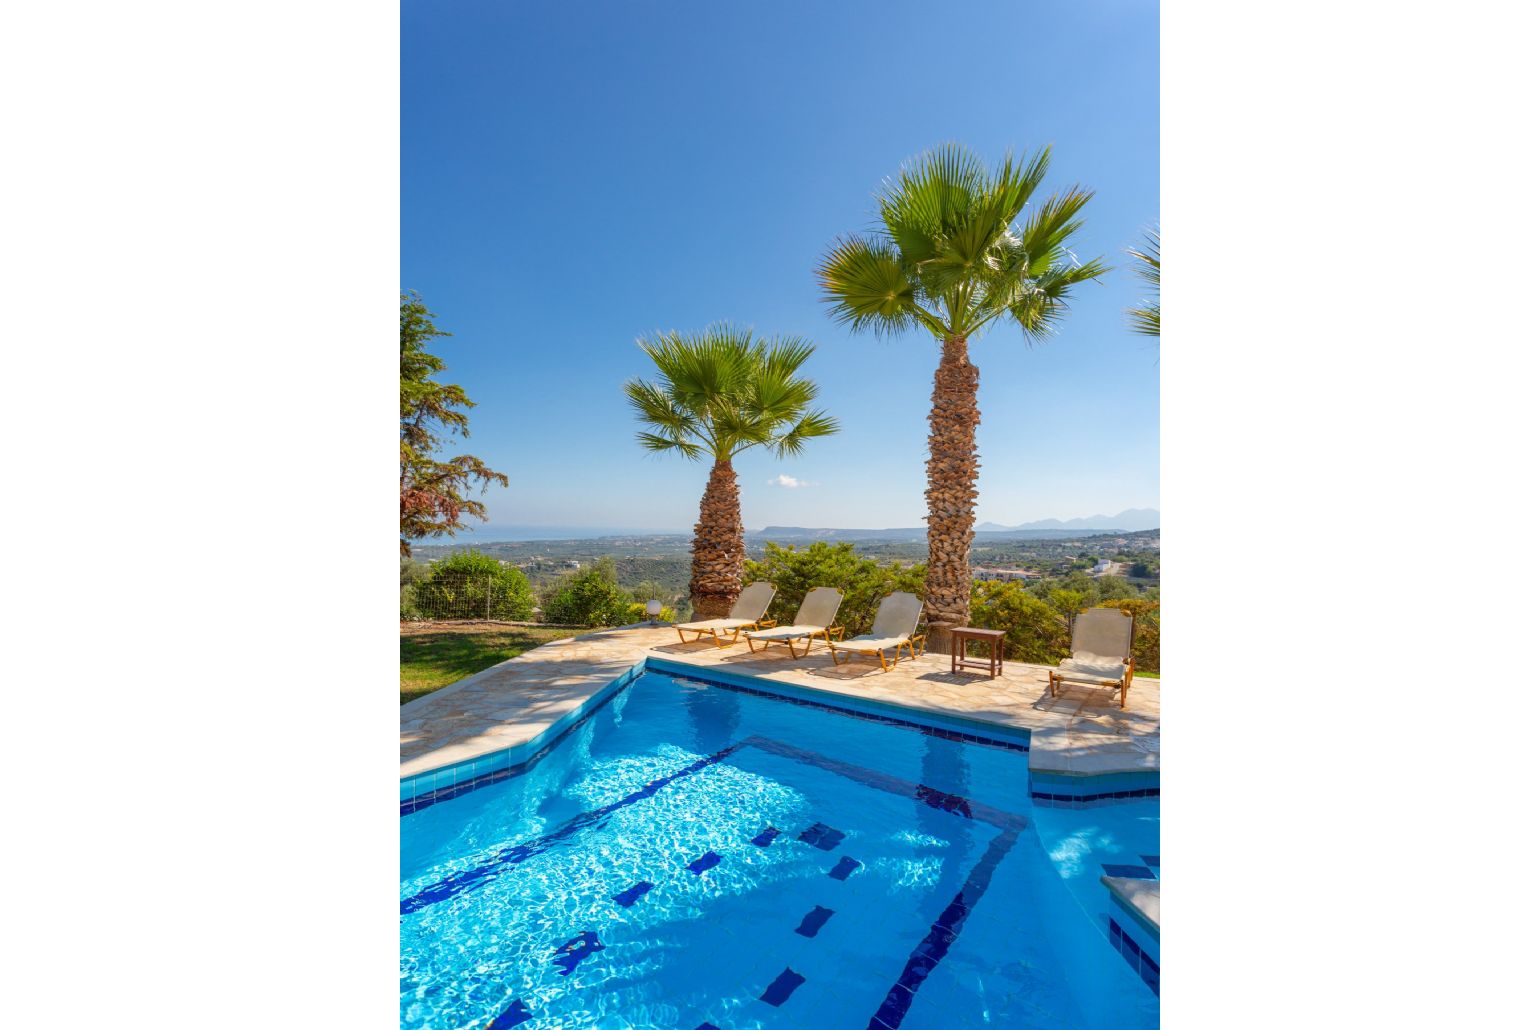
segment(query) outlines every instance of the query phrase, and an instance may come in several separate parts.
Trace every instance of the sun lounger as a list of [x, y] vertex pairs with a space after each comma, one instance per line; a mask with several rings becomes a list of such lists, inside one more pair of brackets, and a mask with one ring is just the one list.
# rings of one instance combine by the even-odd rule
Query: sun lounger
[[897, 665], [903, 648], [907, 648], [911, 659], [916, 658], [916, 641], [922, 651], [924, 646], [924, 635], [916, 632], [921, 612], [921, 602], [913, 593], [896, 592], [884, 598], [879, 606], [871, 632], [845, 641], [828, 641], [832, 658], [836, 666], [840, 665], [839, 653], [875, 655], [884, 672], [890, 668], [884, 653], [888, 648], [894, 651], [893, 667]]
[[[797, 612], [792, 625], [774, 628], [749, 631], [744, 634], [752, 652], [755, 648], [755, 640], [762, 642], [767, 652], [772, 642], [786, 643], [793, 657], [804, 657], [810, 652], [814, 639], [839, 640], [844, 628], [832, 626], [843, 598], [842, 591], [832, 587], [817, 587], [808, 592]], [[806, 640], [803, 654], [798, 656], [795, 645], [798, 640]]]
[[[695, 632], [697, 641], [709, 634], [717, 647], [727, 647], [736, 641], [740, 632], [747, 629], [766, 628], [774, 625], [774, 620], [765, 620], [764, 615], [775, 593], [775, 587], [767, 582], [756, 582], [745, 587], [727, 617], [676, 625], [681, 643], [687, 642], [684, 635], [686, 631]], [[732, 636], [724, 643], [721, 637], [730, 632]]]
[[1134, 636], [1134, 620], [1132, 615], [1115, 608], [1094, 608], [1081, 612], [1074, 621], [1072, 629], [1071, 657], [1062, 660], [1057, 669], [1049, 670], [1050, 693], [1056, 697], [1064, 683], [1076, 683], [1120, 689], [1120, 707], [1126, 707], [1127, 694], [1133, 675], [1132, 649]]

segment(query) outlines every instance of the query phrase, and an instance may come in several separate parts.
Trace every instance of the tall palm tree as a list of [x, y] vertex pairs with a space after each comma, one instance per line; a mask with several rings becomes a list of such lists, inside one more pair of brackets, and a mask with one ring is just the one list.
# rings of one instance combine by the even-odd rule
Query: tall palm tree
[[1145, 302], [1145, 306], [1134, 308], [1127, 311], [1133, 330], [1137, 333], [1158, 338], [1160, 334], [1160, 307], [1159, 298], [1160, 276], [1160, 231], [1158, 226], [1145, 234], [1144, 248], [1135, 247], [1127, 249], [1127, 253], [1139, 262], [1135, 267], [1136, 274], [1155, 292], [1153, 298]]
[[926, 153], [885, 184], [878, 196], [879, 222], [871, 233], [840, 238], [817, 269], [824, 294], [839, 322], [883, 335], [921, 327], [941, 342], [940, 362], [934, 377], [927, 470], [928, 556], [925, 609], [934, 647], [948, 648], [951, 628], [968, 624], [972, 575], [970, 564], [977, 476], [976, 435], [978, 370], [969, 360], [968, 339], [1003, 316], [1018, 324], [1030, 343], [1047, 337], [1066, 312], [1071, 288], [1106, 271], [1100, 259], [1080, 264], [1069, 251], [1070, 242], [1083, 223], [1077, 216], [1093, 194], [1076, 186], [1054, 195], [1022, 214], [1048, 171], [1048, 147], [1019, 164], [1008, 156], [992, 173], [968, 150], [949, 144]]
[[745, 554], [737, 479], [731, 459], [752, 447], [765, 446], [781, 457], [800, 454], [807, 440], [838, 432], [838, 422], [824, 413], [809, 408], [819, 390], [813, 382], [796, 374], [815, 349], [813, 344], [798, 338], [756, 339], [751, 331], [720, 324], [692, 336], [669, 331], [638, 342], [658, 368], [659, 381], [632, 380], [623, 387], [640, 421], [649, 427], [638, 433], [638, 441], [651, 452], [678, 454], [692, 460], [710, 459], [713, 464], [702, 500], [694, 537], [690, 591], [695, 616], [718, 617], [726, 614], [740, 593]]

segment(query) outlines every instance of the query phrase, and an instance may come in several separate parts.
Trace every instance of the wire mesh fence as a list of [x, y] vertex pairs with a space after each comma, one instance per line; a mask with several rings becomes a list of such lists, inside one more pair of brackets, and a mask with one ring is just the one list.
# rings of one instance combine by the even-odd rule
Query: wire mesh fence
[[463, 577], [444, 577], [401, 584], [400, 616], [403, 621], [534, 621], [539, 618], [535, 598], [528, 588], [519, 589], [510, 585], [508, 580], [490, 576], [467, 576]]
[[[400, 620], [414, 622], [510, 622], [572, 627], [586, 624], [547, 621], [532, 590], [495, 576], [469, 575], [461, 577], [441, 577], [402, 583], [400, 587]], [[657, 611], [649, 610], [645, 602], [635, 601], [627, 607], [623, 621], [636, 622], [652, 619], [670, 622], [679, 618], [674, 608], [659, 602]]]

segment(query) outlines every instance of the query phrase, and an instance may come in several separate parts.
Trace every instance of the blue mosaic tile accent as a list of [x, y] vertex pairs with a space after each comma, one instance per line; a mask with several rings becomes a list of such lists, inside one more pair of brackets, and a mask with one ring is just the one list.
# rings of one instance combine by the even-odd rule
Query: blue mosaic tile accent
[[628, 908], [635, 904], [640, 898], [653, 888], [654, 884], [647, 881], [640, 881], [613, 898], [620, 906]]
[[491, 1020], [487, 1025], [486, 1030], [505, 1030], [523, 1023], [533, 1018], [533, 1014], [521, 999], [515, 999], [511, 1004]]
[[708, 1022], [704, 1022], [694, 1029], [696, 1030], [721, 1030], [717, 1025]]
[[1143, 879], [1157, 879], [1151, 869], [1142, 865], [1120, 864], [1108, 864], [1104, 863], [1103, 868], [1106, 875], [1114, 877], [1119, 877]]
[[774, 980], [759, 998], [773, 1006], [780, 1006], [807, 979], [793, 971], [788, 967]]
[[453, 874], [401, 901], [400, 911], [403, 916], [429, 905], [459, 895], [498, 875], [510, 867], [547, 850], [552, 846], [623, 808], [652, 796], [665, 786], [717, 763], [728, 757], [744, 745], [740, 741], [666, 776], [655, 780], [624, 798], [598, 809], [579, 814], [558, 829], [526, 844], [511, 845], [500, 849], [487, 861], [475, 867]]
[[1154, 868], [1159, 868], [1160, 864], [1159, 857], [1158, 855], [1153, 856], [1145, 855], [1141, 855], [1140, 858], [1147, 866]]
[[817, 848], [827, 851], [833, 850], [846, 837], [844, 833], [822, 823], [818, 822], [803, 831], [798, 837], [799, 841], [810, 844]]
[[768, 826], [752, 839], [751, 843], [761, 848], [768, 847], [780, 833], [778, 829], [772, 826]]
[[690, 872], [698, 876], [720, 863], [722, 856], [714, 851], [708, 851], [687, 866]]
[[[915, 798], [922, 788], [939, 797], [956, 797], [905, 780], [800, 748], [781, 741], [755, 735], [745, 739], [742, 743], [764, 751], [806, 763], [882, 791], [906, 798]], [[969, 817], [984, 821], [1003, 829], [1010, 828], [1020, 829], [1031, 823], [1026, 817], [1017, 813], [1004, 811], [970, 799], [959, 798], [953, 810], [959, 815], [965, 807]]]
[[[749, 746], [811, 764], [880, 790], [906, 797], [918, 797], [920, 789], [932, 790], [893, 776], [819, 755], [777, 740], [753, 735], [653, 782], [609, 805], [577, 815], [554, 831], [530, 842], [503, 847], [480, 865], [452, 874], [400, 902], [402, 916], [468, 891], [623, 808], [650, 797], [669, 784], [721, 762], [743, 747]], [[1026, 817], [959, 797], [958, 814], [965, 807], [972, 817], [1002, 828], [1017, 831], [1031, 824]], [[841, 832], [817, 822], [798, 838], [830, 851], [846, 836]], [[942, 792], [930, 791], [938, 797]]]
[[827, 875], [841, 881], [846, 880], [850, 874], [861, 867], [861, 863], [845, 855]]
[[570, 940], [558, 949], [552, 962], [560, 968], [560, 975], [569, 975], [582, 960], [605, 948], [594, 931], [584, 931], [578, 936]]
[[816, 904], [811, 912], [807, 914], [795, 931], [798, 934], [812, 939], [834, 913], [834, 910]]
[[1005, 830], [994, 839], [962, 888], [932, 925], [927, 935], [911, 954], [904, 969], [868, 1025], [868, 1030], [898, 1030], [909, 1010], [914, 995], [929, 974], [945, 956], [974, 907], [988, 887], [997, 867], [1014, 845], [1020, 833], [1019, 827]]
[[1087, 794], [1065, 794], [1032, 790], [1031, 796], [1034, 801], [1045, 804], [1049, 807], [1066, 808], [1080, 808], [1092, 804], [1157, 797], [1161, 795], [1158, 787]]
[[1108, 936], [1112, 944], [1152, 991], [1159, 997], [1159, 966], [1152, 957], [1145, 953], [1134, 938], [1121, 928], [1115, 919], [1109, 916], [1108, 921]]
[[[862, 711], [808, 698], [793, 697], [786, 694], [756, 689], [739, 683], [715, 680], [679, 671], [676, 666], [658, 665], [654, 670], [665, 672], [672, 677], [719, 688], [768, 698], [799, 706], [819, 709], [866, 721], [908, 728], [926, 735], [956, 742], [965, 742], [1003, 749], [1025, 752], [1030, 750], [1030, 742], [1022, 743], [938, 727], [890, 715]], [[653, 667], [653, 661], [648, 659], [649, 667]]]
[[923, 785], [917, 785], [914, 797], [933, 808], [972, 819], [972, 811], [968, 799], [956, 795], [945, 793]]

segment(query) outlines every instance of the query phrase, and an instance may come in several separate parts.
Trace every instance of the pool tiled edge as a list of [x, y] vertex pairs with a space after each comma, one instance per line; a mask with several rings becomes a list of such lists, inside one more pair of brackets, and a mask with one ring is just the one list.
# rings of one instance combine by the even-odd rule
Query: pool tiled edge
[[450, 796], [522, 771], [646, 669], [912, 727], [970, 742], [1030, 749], [1035, 803], [1065, 805], [1158, 795], [1159, 743], [1157, 679], [1137, 682], [1127, 712], [1094, 693], [1055, 698], [1046, 694], [1046, 668], [1010, 662], [1000, 679], [948, 675], [946, 658], [929, 654], [886, 674], [875, 670], [830, 676], [826, 656], [750, 660], [737, 649], [680, 648], [671, 628], [643, 626], [609, 630], [544, 645], [402, 708], [402, 804], [421, 798]]

